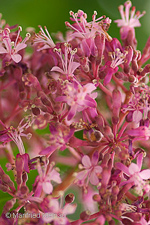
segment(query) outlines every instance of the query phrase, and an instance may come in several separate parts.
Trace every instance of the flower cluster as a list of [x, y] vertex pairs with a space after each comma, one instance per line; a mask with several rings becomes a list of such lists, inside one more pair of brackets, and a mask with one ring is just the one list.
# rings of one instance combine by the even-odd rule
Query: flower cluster
[[[137, 11], [128, 0], [118, 8], [122, 18], [115, 21], [120, 29], [121, 41], [109, 35], [109, 28], [112, 20], [105, 16], [97, 17], [96, 10], [88, 23], [87, 14], [81, 10], [76, 13], [70, 11], [71, 21], [65, 23], [68, 29], [64, 38], [60, 32], [55, 36], [56, 44], [52, 39], [47, 28], [39, 26], [39, 33], [32, 32], [23, 39], [21, 35], [22, 28], [17, 26], [10, 26], [0, 17], [0, 90], [1, 94], [0, 109], [0, 189], [2, 197], [4, 203], [1, 210], [0, 224], [10, 224], [65, 225], [96, 224], [101, 225], [110, 224], [131, 225], [135, 224], [146, 225], [150, 224], [150, 115], [150, 92], [149, 83], [150, 65], [148, 61], [150, 57], [150, 37], [148, 40], [142, 53], [137, 48], [137, 42], [134, 28], [141, 26], [139, 19], [146, 13]], [[27, 46], [33, 50], [26, 50]]]

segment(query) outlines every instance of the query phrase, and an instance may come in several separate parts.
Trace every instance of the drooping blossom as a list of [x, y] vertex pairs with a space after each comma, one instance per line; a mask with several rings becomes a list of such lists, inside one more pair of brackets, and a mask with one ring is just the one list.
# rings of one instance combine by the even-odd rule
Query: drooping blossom
[[64, 90], [64, 95], [56, 98], [56, 101], [62, 102], [66, 102], [70, 107], [67, 119], [70, 120], [75, 116], [77, 112], [80, 112], [89, 107], [95, 109], [96, 107], [96, 101], [94, 100], [97, 96], [97, 94], [95, 93], [90, 93], [96, 89], [95, 85], [91, 83], [89, 83], [83, 86], [81, 86], [81, 84], [75, 81], [73, 82], [67, 82], [66, 86]]
[[22, 57], [19, 53], [19, 51], [27, 47], [27, 44], [25, 44], [28, 39], [29, 39], [30, 35], [31, 34], [27, 33], [25, 39], [22, 41], [20, 41], [20, 33], [22, 30], [22, 29], [19, 25], [19, 27], [16, 39], [15, 38], [15, 42], [11, 40], [10, 36], [10, 32], [9, 28], [5, 28], [2, 32], [2, 42], [0, 44], [0, 54], [7, 54], [14, 62], [19, 63], [21, 61]]
[[35, 182], [33, 186], [35, 186], [35, 192], [34, 196], [39, 197], [40, 197], [42, 191], [47, 194], [51, 194], [53, 190], [53, 185], [52, 187], [51, 181], [53, 181], [57, 183], [61, 183], [61, 180], [59, 172], [57, 172], [56, 168], [52, 168], [54, 167], [54, 163], [51, 163], [48, 169], [48, 165], [41, 166], [39, 162], [37, 164], [37, 168], [39, 175], [38, 177], [37, 175]]
[[92, 157], [92, 159], [89, 159], [91, 158], [87, 155], [84, 155], [82, 158], [82, 164], [81, 168], [84, 169], [80, 172], [78, 172], [76, 177], [78, 181], [77, 182], [80, 186], [84, 186], [87, 187], [89, 183], [89, 182], [93, 185], [98, 185], [99, 181], [98, 176], [96, 176], [102, 172], [102, 170], [101, 166], [98, 165], [98, 158], [99, 156], [98, 151], [95, 151]]
[[149, 179], [150, 179], [150, 169], [141, 170], [142, 166], [143, 158], [143, 153], [140, 153], [137, 158], [137, 164], [133, 163], [131, 163], [129, 167], [128, 167], [121, 163], [120, 162], [116, 163], [116, 168], [120, 169], [128, 178], [127, 181], [123, 181], [121, 184], [121, 186], [126, 184], [134, 182], [133, 183], [134, 186], [135, 184], [134, 190], [135, 188], [136, 193], [140, 195], [140, 196], [143, 195], [143, 189], [147, 194], [150, 190], [150, 185], [145, 181]]

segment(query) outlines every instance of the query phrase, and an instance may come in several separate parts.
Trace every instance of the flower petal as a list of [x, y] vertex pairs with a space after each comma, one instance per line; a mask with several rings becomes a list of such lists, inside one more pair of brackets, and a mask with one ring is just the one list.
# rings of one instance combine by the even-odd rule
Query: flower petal
[[42, 185], [43, 190], [46, 194], [50, 194], [53, 190], [53, 187], [51, 183], [49, 182], [51, 181], [45, 181], [47, 182], [43, 182]]
[[95, 151], [92, 156], [92, 160], [90, 161], [92, 161], [92, 165], [97, 165], [99, 157], [99, 155], [98, 151]]
[[71, 62], [70, 64], [69, 62], [68, 70], [69, 74], [73, 74], [76, 69], [80, 66], [80, 63], [75, 62]]
[[77, 205], [75, 204], [69, 204], [65, 205], [63, 210], [62, 213], [63, 214], [65, 215], [72, 214], [75, 212]]
[[102, 171], [102, 167], [100, 166], [95, 166], [94, 169], [95, 173], [101, 173]]
[[117, 163], [116, 164], [116, 168], [120, 170], [124, 173], [128, 175], [130, 175], [129, 170], [129, 168], [123, 164], [119, 162]]
[[17, 54], [13, 54], [15, 55], [11, 55], [11, 57], [13, 60], [14, 61], [17, 63], [21, 61], [22, 58], [21, 55]]
[[146, 169], [142, 171], [139, 173], [139, 175], [142, 179], [146, 179], [144, 180], [150, 179], [150, 169]]
[[140, 170], [137, 164], [133, 163], [131, 163], [129, 167], [129, 173], [133, 175], [134, 174], [137, 172], [141, 171]]
[[4, 47], [0, 46], [0, 54], [8, 53], [6, 49]]
[[139, 122], [142, 118], [142, 112], [137, 110], [133, 112], [133, 120], [135, 123], [139, 123]]
[[58, 72], [64, 74], [64, 71], [60, 68], [58, 66], [54, 66], [51, 70], [51, 71]]
[[75, 104], [74, 106], [71, 107], [68, 114], [67, 119], [68, 120], [70, 120], [75, 116], [77, 108]]
[[88, 172], [87, 170], [82, 170], [84, 171], [79, 172], [76, 177], [76, 178], [80, 180], [84, 180], [87, 176]]
[[94, 185], [98, 185], [99, 181], [99, 180], [95, 172], [95, 171], [94, 169], [91, 173], [90, 178], [90, 183]]
[[82, 159], [82, 164], [83, 164], [85, 168], [90, 168], [92, 166], [91, 161], [89, 157], [90, 156], [84, 155]]
[[143, 161], [143, 153], [140, 153], [137, 158], [137, 164], [140, 170], [141, 170]]
[[51, 146], [50, 146], [44, 149], [38, 154], [43, 155], [49, 154], [50, 156], [57, 148], [57, 146], [55, 145]]
[[60, 175], [54, 168], [50, 173], [50, 177], [49, 175], [50, 180], [52, 180], [56, 182], [57, 183], [61, 183], [61, 180]]
[[16, 51], [17, 52], [23, 49], [28, 45], [24, 43], [18, 43], [15, 49]]

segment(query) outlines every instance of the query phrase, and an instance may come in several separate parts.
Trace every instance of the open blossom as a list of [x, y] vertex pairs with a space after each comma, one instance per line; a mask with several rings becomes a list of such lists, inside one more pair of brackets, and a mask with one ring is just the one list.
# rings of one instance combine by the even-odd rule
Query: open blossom
[[8, 54], [8, 55], [13, 61], [17, 63], [21, 61], [22, 57], [18, 52], [23, 49], [26, 48], [27, 44], [24, 43], [29, 39], [30, 35], [29, 33], [26, 34], [26, 38], [22, 41], [19, 40], [20, 31], [23, 29], [20, 27], [19, 28], [18, 33], [14, 43], [13, 41], [12, 41], [9, 34], [10, 32], [11, 31], [7, 28], [5, 28], [2, 32], [2, 43], [0, 43], [0, 54], [6, 54], [4, 53]]
[[[54, 199], [50, 199], [48, 202], [46, 209], [46, 211], [42, 217], [42, 218], [44, 222], [49, 223], [53, 221], [53, 224], [56, 225], [68, 225], [70, 224], [69, 220], [66, 216], [66, 215], [71, 214], [73, 214], [75, 212], [76, 208], [76, 204], [64, 204], [66, 205], [62, 208], [58, 200]], [[52, 216], [49, 216], [50, 215]]]
[[[130, 9], [132, 5], [131, 1], [126, 1], [124, 4], [124, 6], [122, 5], [119, 6], [119, 10], [121, 15], [121, 19], [116, 20], [113, 22], [115, 22], [119, 25], [117, 26], [122, 28], [120, 30], [121, 38], [122, 40], [129, 39], [127, 42], [129, 44], [133, 43], [133, 46], [136, 46], [135, 32], [134, 27], [138, 27], [141, 26], [139, 19], [146, 13], [144, 12], [140, 13], [138, 10], [135, 14], [135, 7], [132, 7], [131, 12]], [[125, 11], [123, 11], [124, 7], [125, 5]], [[130, 40], [131, 39], [133, 40]]]
[[73, 83], [69, 82], [66, 85], [64, 92], [65, 95], [57, 97], [56, 100], [57, 101], [62, 102], [66, 102], [70, 107], [69, 113], [68, 114], [67, 119], [70, 120], [75, 116], [77, 112], [80, 112], [89, 107], [94, 108], [96, 108], [96, 101], [93, 99], [97, 97], [97, 94], [95, 93], [90, 93], [96, 89], [95, 85], [91, 83], [89, 83], [83, 86], [75, 81]]
[[39, 25], [40, 30], [39, 33], [35, 34], [34, 35], [33, 39], [33, 43], [40, 44], [44, 45], [43, 46], [38, 48], [37, 52], [38, 51], [45, 49], [54, 48], [55, 46], [55, 45], [46, 27], [46, 25], [44, 28], [46, 32], [46, 34], [44, 31], [42, 27], [40, 26]]
[[132, 7], [131, 12], [130, 9], [132, 5], [131, 1], [126, 1], [124, 5], [125, 7], [125, 13], [123, 10], [123, 5], [121, 5], [120, 4], [119, 9], [122, 19], [115, 20], [116, 23], [118, 23], [118, 26], [121, 27], [125, 26], [134, 27], [138, 27], [142, 25], [140, 23], [139, 20], [145, 13], [144, 11], [141, 15], [139, 11], [138, 10], [135, 14], [135, 7]]
[[81, 186], [83, 186], [87, 187], [89, 183], [89, 182], [94, 185], [98, 185], [99, 181], [97, 174], [99, 174], [103, 171], [102, 170], [101, 166], [98, 165], [98, 157], [99, 155], [97, 151], [96, 150], [94, 154], [93, 155], [91, 160], [90, 157], [88, 155], [84, 155], [82, 158], [82, 162], [83, 166], [82, 167], [83, 170], [77, 174], [76, 179], [77, 177], [78, 183]]
[[73, 76], [75, 71], [80, 65], [80, 63], [74, 61], [74, 57], [76, 52], [77, 52], [77, 51], [76, 47], [73, 51], [72, 49], [68, 43], [64, 43], [64, 48], [65, 46], [64, 53], [65, 54], [63, 54], [61, 49], [54, 48], [55, 53], [56, 52], [60, 59], [62, 66], [62, 68], [58, 67], [59, 66], [54, 66], [51, 70], [51, 71], [58, 72], [63, 75], [66, 75], [68, 79], [71, 76]]
[[49, 169], [47, 165], [44, 165], [44, 167], [41, 167], [40, 163], [37, 163], [37, 169], [39, 174], [40, 175], [36, 177], [36, 182], [35, 180], [34, 186], [36, 187], [34, 196], [39, 197], [41, 194], [42, 190], [47, 194], [48, 194], [52, 193], [53, 189], [53, 187], [51, 183], [51, 181], [53, 181], [57, 183], [61, 183], [61, 180], [59, 172], [57, 172], [56, 168], [53, 168], [54, 164], [52, 163], [51, 162]]
[[30, 139], [32, 135], [30, 134], [32, 133], [25, 134], [24, 131], [30, 127], [31, 127], [31, 122], [29, 122], [29, 121], [23, 124], [22, 124], [24, 120], [25, 119], [22, 119], [19, 124], [17, 128], [15, 128], [12, 126], [11, 126], [8, 128], [6, 128], [4, 124], [0, 121], [0, 125], [1, 123], [5, 128], [6, 129], [0, 132], [1, 137], [0, 135], [0, 142], [1, 140], [4, 144], [11, 141], [15, 141], [14, 142], [17, 146], [21, 155], [25, 154], [25, 150], [21, 137], [27, 137], [25, 138]]
[[124, 185], [128, 183], [132, 183], [132, 181], [134, 186], [135, 184], [135, 188], [136, 192], [140, 195], [143, 195], [143, 190], [148, 193], [150, 190], [150, 184], [149, 186], [146, 182], [146, 180], [150, 179], [150, 169], [146, 169], [141, 171], [142, 164], [143, 158], [143, 153], [140, 153], [137, 158], [137, 164], [133, 163], [131, 163], [129, 167], [128, 167], [121, 163], [116, 163], [116, 167], [121, 170], [124, 174], [125, 174], [130, 178], [126, 181], [124, 181], [120, 184], [123, 185]]
[[132, 121], [136, 123], [139, 123], [142, 119], [142, 117], [145, 121], [148, 117], [148, 113], [150, 109], [149, 100], [150, 91], [148, 86], [146, 85], [143, 86], [135, 87], [132, 88], [133, 94], [130, 99], [129, 103], [122, 106], [122, 112], [124, 113], [128, 111], [127, 120]]
[[95, 10], [92, 17], [92, 21], [91, 22], [87, 22], [87, 14], [82, 11], [83, 10], [78, 10], [77, 14], [71, 11], [70, 10], [70, 14], [72, 17], [71, 19], [74, 23], [72, 25], [68, 22], [66, 22], [66, 26], [70, 27], [74, 32], [70, 35], [70, 38], [77, 38], [81, 39], [81, 47], [83, 50], [86, 56], [90, 56], [90, 54], [94, 55], [95, 53], [96, 48], [95, 44], [94, 39], [97, 33], [102, 34], [100, 33], [104, 34], [107, 39], [111, 40], [111, 38], [106, 31], [108, 28], [111, 22], [111, 20], [102, 16], [101, 17], [96, 19], [97, 12]]
[[50, 155], [57, 149], [58, 149], [62, 151], [66, 149], [67, 148], [67, 144], [72, 136], [74, 132], [74, 129], [70, 129], [63, 124], [55, 123], [51, 123], [49, 128], [50, 128], [51, 135], [50, 136], [50, 141], [49, 139], [50, 146], [49, 146], [41, 151], [40, 154], [41, 155]]
[[[104, 17], [105, 16], [101, 16], [101, 17], [96, 19], [97, 12], [95, 10], [92, 17], [92, 21], [91, 22], [87, 22], [87, 14], [82, 11], [83, 10], [78, 10], [77, 14], [71, 11], [70, 10], [70, 14], [72, 17], [71, 19], [74, 23], [72, 25], [68, 22], [66, 22], [66, 25], [72, 29], [74, 31], [73, 36], [73, 37], [84, 38], [88, 39], [89, 38], [94, 37], [96, 32], [104, 32], [103, 28], [102, 27], [103, 22], [101, 20], [101, 24], [100, 22], [99, 24], [100, 20], [104, 19]], [[107, 23], [107, 25], [110, 25], [111, 21], [108, 17], [106, 20], [104, 20], [104, 23]]]
[[106, 85], [111, 81], [112, 75], [116, 73], [117, 72], [119, 68], [118, 66], [122, 65], [126, 60], [127, 62], [127, 56], [128, 52], [122, 49], [122, 47], [119, 41], [115, 38], [113, 38], [111, 42], [106, 41], [105, 57], [105, 61], [106, 61], [105, 65], [100, 68], [100, 72], [103, 71], [104, 71], [106, 75], [104, 79], [104, 85]]

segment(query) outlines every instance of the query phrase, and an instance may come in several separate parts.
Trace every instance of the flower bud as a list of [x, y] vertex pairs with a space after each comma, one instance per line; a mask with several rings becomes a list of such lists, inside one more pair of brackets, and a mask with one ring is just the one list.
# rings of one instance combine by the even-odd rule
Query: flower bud
[[80, 215], [80, 219], [84, 221], [88, 220], [90, 216], [90, 211], [86, 210], [87, 211], [83, 211]]
[[66, 203], [72, 203], [74, 201], [75, 197], [73, 193], [68, 193], [70, 194], [66, 195], [65, 200]]
[[119, 187], [118, 186], [114, 186], [112, 189], [112, 193], [115, 195], [117, 195], [119, 192]]
[[133, 118], [133, 112], [131, 110], [126, 116], [126, 118], [125, 118], [127, 122], [132, 122]]
[[29, 191], [27, 186], [21, 186], [20, 191], [22, 195], [23, 193], [23, 195], [27, 193], [29, 192], [27, 191]]
[[40, 114], [40, 109], [36, 107], [32, 108], [32, 113], [37, 116], [38, 115]]
[[100, 202], [101, 200], [101, 198], [99, 194], [94, 194], [93, 196], [93, 200], [97, 202]]
[[111, 225], [115, 225], [115, 221], [113, 220], [111, 220], [111, 222], [110, 220], [108, 224]]
[[16, 199], [14, 198], [6, 202], [5, 206], [3, 208], [3, 212], [4, 214], [10, 210], [14, 205], [16, 203]]
[[1, 184], [0, 185], [0, 190], [2, 190], [4, 192], [8, 192], [9, 189], [7, 185]]
[[27, 182], [28, 178], [28, 176], [26, 172], [22, 174], [22, 179], [24, 183]]

